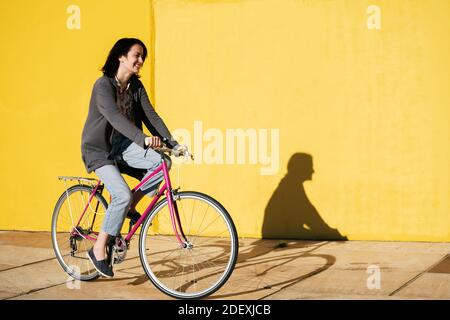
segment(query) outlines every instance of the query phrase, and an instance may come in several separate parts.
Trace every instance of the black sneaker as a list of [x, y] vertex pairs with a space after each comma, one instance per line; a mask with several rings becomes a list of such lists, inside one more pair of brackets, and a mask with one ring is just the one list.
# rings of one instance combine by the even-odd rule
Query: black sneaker
[[126, 217], [131, 220], [132, 225], [133, 224], [137, 224], [135, 223], [140, 219], [141, 215], [137, 212], [136, 211], [134, 212], [128, 211], [127, 215]]
[[88, 252], [88, 257], [91, 262], [99, 273], [105, 277], [110, 278], [114, 276], [114, 274], [112, 270], [112, 268], [106, 261], [106, 259], [102, 260], [97, 260], [94, 254], [93, 249], [92, 247]]

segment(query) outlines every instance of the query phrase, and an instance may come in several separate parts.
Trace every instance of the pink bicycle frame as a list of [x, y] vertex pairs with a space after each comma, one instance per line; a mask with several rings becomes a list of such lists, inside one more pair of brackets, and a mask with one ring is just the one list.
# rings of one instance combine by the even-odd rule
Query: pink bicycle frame
[[[135, 224], [125, 238], [126, 241], [130, 241], [132, 237], [154, 207], [164, 193], [167, 199], [172, 223], [172, 227], [177, 240], [182, 246], [186, 245], [187, 241], [182, 228], [176, 202], [174, 201], [171, 183], [166, 162], [162, 161], [161, 165], [148, 176], [143, 179], [137, 186], [132, 189], [132, 193], [136, 191], [144, 185], [147, 181], [160, 172], [163, 171], [164, 179], [165, 183], [159, 190], [140, 218]], [[76, 231], [79, 235], [77, 228], [88, 208], [90, 203], [101, 184], [101, 180], [97, 180], [97, 183], [90, 195], [88, 202], [85, 207], [77, 224], [72, 232]], [[86, 234], [85, 238], [94, 241], [97, 239]]]

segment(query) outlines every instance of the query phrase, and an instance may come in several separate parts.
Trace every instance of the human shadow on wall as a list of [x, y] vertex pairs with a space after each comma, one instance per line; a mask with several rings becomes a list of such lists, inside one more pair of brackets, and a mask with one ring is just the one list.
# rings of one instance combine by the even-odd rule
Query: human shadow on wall
[[315, 207], [310, 201], [305, 191], [304, 182], [312, 179], [314, 171], [313, 166], [313, 159], [311, 155], [304, 153], [295, 153], [289, 160], [287, 168], [287, 173], [280, 182], [269, 201], [266, 207], [262, 230], [262, 238], [269, 238], [294, 239], [325, 240], [347, 240], [347, 237], [342, 235], [337, 229], [332, 228], [324, 221]]

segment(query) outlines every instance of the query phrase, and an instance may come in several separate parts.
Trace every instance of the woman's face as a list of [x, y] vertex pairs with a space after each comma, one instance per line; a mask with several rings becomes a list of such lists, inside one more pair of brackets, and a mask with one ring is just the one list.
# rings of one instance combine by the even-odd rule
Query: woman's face
[[138, 44], [134, 44], [130, 49], [126, 56], [122, 56], [119, 58], [120, 62], [120, 67], [125, 68], [125, 70], [131, 73], [138, 74], [144, 62], [143, 57], [143, 51], [144, 53], [142, 46]]

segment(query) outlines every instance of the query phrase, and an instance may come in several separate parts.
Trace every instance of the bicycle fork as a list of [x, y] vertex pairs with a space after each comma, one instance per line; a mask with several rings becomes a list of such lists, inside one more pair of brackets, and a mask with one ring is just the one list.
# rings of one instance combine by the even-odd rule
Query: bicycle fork
[[182, 248], [191, 248], [192, 244], [188, 240], [184, 233], [181, 223], [178, 208], [176, 201], [177, 196], [176, 195], [177, 190], [172, 190], [172, 188], [166, 162], [163, 159], [162, 164], [163, 168], [164, 178], [166, 182], [166, 188], [165, 190], [166, 194], [166, 198], [168, 202], [169, 209], [172, 223], [172, 227], [176, 238]]
[[172, 222], [172, 226], [176, 237], [178, 241], [183, 248], [188, 248], [188, 249], [192, 247], [192, 245], [189, 241], [185, 235], [182, 227], [181, 220], [179, 214], [178, 207], [176, 201], [176, 195], [172, 194], [174, 193], [169, 191], [167, 192], [171, 196], [167, 196], [170, 213]]

